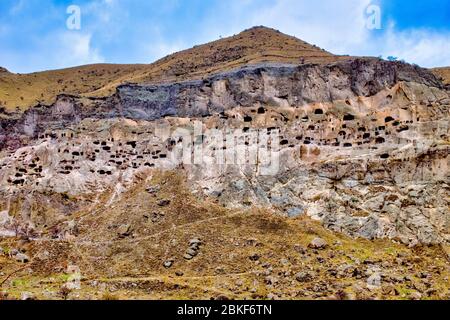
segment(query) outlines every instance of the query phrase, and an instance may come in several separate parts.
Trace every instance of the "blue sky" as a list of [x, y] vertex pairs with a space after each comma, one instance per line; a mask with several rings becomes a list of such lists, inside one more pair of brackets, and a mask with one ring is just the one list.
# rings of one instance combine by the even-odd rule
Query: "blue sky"
[[[391, 55], [425, 67], [450, 66], [450, 0], [411, 1], [401, 0], [222, 0], [13, 0], [0, 0], [0, 64], [13, 72], [23, 73], [99, 62], [118, 63], [149, 63], [170, 53], [222, 37], [229, 36], [255, 25], [265, 25], [295, 36], [337, 54], [382, 56], [386, 57]], [[81, 10], [81, 30], [69, 30], [65, 24], [70, 15], [65, 12], [69, 5], [78, 5]], [[372, 5], [377, 5], [381, 11], [381, 29], [367, 29], [367, 22], [372, 16], [365, 10]]]

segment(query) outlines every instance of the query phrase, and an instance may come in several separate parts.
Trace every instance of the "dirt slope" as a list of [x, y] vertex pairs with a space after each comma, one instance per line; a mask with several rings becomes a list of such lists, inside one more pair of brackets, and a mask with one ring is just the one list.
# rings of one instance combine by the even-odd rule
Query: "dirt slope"
[[[320, 224], [305, 217], [291, 219], [275, 215], [267, 210], [237, 210], [225, 209], [209, 198], [199, 198], [189, 191], [182, 176], [172, 172], [161, 173], [155, 172], [152, 179], [137, 186], [122, 196], [121, 200], [109, 207], [105, 205], [111, 194], [107, 192], [98, 198], [98, 204], [84, 209], [55, 225], [49, 226], [49, 233], [56, 228], [66, 228], [71, 219], [66, 241], [44, 240], [30, 242], [9, 240], [0, 242], [4, 254], [0, 256], [0, 282], [4, 282], [0, 289], [11, 298], [19, 298], [26, 291], [40, 299], [61, 299], [66, 296], [72, 299], [282, 299], [370, 299], [377, 298], [392, 299], [449, 298], [446, 283], [448, 272], [446, 257], [439, 247], [418, 247], [411, 249], [387, 240], [371, 241], [351, 238], [324, 229]], [[75, 265], [81, 272], [81, 288], [68, 291], [62, 290], [73, 275], [69, 272]], [[31, 261], [25, 265], [13, 261], [7, 254], [17, 248], [30, 257]], [[324, 247], [311, 247], [312, 240], [319, 237], [325, 242]], [[191, 247], [195, 249], [193, 256], [185, 258]]]

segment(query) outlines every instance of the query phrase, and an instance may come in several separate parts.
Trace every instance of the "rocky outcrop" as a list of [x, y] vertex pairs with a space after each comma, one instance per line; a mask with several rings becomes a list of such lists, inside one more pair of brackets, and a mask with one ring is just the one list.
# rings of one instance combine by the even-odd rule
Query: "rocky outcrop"
[[366, 97], [371, 96], [401, 81], [414, 82], [438, 88], [443, 86], [431, 73], [423, 69], [406, 64], [386, 62], [375, 59], [357, 59], [329, 65], [257, 65], [226, 73], [221, 74], [199, 81], [194, 81], [176, 84], [154, 86], [138, 85], [126, 85], [118, 87], [117, 95], [120, 101], [121, 115], [132, 119], [153, 120], [167, 116], [190, 117], [207, 116], [236, 107], [256, 107], [262, 105], [270, 105], [284, 107], [300, 106], [315, 102], [329, 102], [348, 99], [360, 96]]
[[258, 65], [216, 75], [202, 80], [160, 85], [136, 85], [130, 84], [119, 86], [115, 95], [108, 98], [80, 98], [76, 96], [60, 95], [54, 105], [50, 106], [39, 105], [28, 110], [23, 114], [8, 114], [8, 120], [1, 120], [0, 136], [4, 146], [9, 137], [24, 135], [28, 137], [36, 138], [46, 130], [63, 128], [87, 118], [106, 119], [122, 117], [130, 119], [151, 121], [169, 116], [186, 117], [205, 117], [237, 107], [258, 107], [262, 105], [281, 107], [296, 107], [315, 102], [329, 102], [354, 98], [360, 96], [364, 97], [371, 96], [402, 81], [423, 84], [429, 87], [442, 88], [442, 83], [431, 73], [424, 69], [399, 62], [390, 62], [369, 58], [338, 62], [330, 65], [290, 65], [272, 64]]
[[[38, 194], [57, 194], [87, 201], [97, 194], [106, 193], [105, 205], [112, 205], [126, 189], [148, 176], [156, 169], [186, 171], [193, 191], [216, 198], [218, 202], [229, 207], [263, 206], [272, 208], [277, 213], [292, 217], [307, 215], [321, 221], [329, 228], [356, 237], [373, 238], [394, 238], [406, 243], [446, 243], [450, 240], [448, 207], [449, 179], [449, 121], [450, 95], [439, 80], [426, 70], [399, 62], [387, 62], [370, 58], [345, 61], [327, 65], [258, 65], [215, 75], [203, 80], [157, 85], [121, 85], [113, 96], [100, 99], [61, 95], [53, 106], [37, 106], [21, 116], [9, 114], [2, 124], [3, 145], [11, 150], [0, 161], [0, 193], [5, 200], [0, 210], [8, 211], [18, 194], [34, 192]], [[24, 205], [20, 217], [36, 227], [34, 206]], [[243, 150], [246, 157], [228, 162], [229, 155], [237, 154]], [[61, 219], [77, 207], [68, 205]], [[267, 142], [265, 150], [258, 149], [262, 142]], [[228, 141], [229, 132], [239, 133]], [[13, 143], [18, 138], [23, 147]], [[257, 149], [253, 158], [248, 154]], [[202, 157], [196, 160], [198, 151]]]

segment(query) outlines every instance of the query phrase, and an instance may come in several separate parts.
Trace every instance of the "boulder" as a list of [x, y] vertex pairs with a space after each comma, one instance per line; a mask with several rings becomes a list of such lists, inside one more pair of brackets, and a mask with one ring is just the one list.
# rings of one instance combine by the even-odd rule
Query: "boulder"
[[189, 246], [197, 245], [201, 245], [202, 242], [201, 241], [199, 238], [194, 238], [190, 240], [189, 241]]
[[186, 252], [186, 254], [188, 254], [192, 256], [193, 257], [195, 257], [198, 253], [198, 251], [191, 248], [189, 248]]
[[152, 186], [147, 188], [146, 190], [149, 194], [153, 195], [157, 194], [160, 190], [160, 188], [157, 184], [157, 186]]
[[174, 262], [174, 260], [172, 259], [168, 259], [170, 260], [166, 260], [163, 264], [164, 267], [168, 269], [168, 268], [172, 267], [172, 266]]
[[118, 235], [122, 238], [130, 236], [132, 234], [132, 230], [131, 225], [127, 224], [124, 224], [120, 226], [119, 227], [117, 230]]
[[185, 253], [185, 255], [183, 257], [184, 259], [189, 260], [193, 259], [193, 256], [187, 253]]
[[158, 206], [163, 207], [167, 206], [169, 205], [171, 201], [166, 199], [164, 199], [157, 202]]
[[410, 299], [415, 300], [421, 300], [422, 298], [422, 294], [420, 292], [414, 291], [415, 292], [411, 292], [409, 296]]
[[373, 289], [381, 287], [381, 283], [382, 279], [381, 274], [378, 272], [374, 272], [367, 280], [367, 284], [368, 288]]
[[309, 282], [313, 280], [313, 274], [309, 272], [305, 271], [301, 271], [303, 272], [300, 272], [295, 275], [295, 279], [299, 282], [303, 283], [305, 282]]
[[24, 263], [26, 263], [30, 261], [30, 259], [26, 254], [22, 253], [16, 253], [18, 254], [14, 255], [14, 259], [19, 262]]
[[324, 239], [320, 238], [317, 237], [312, 240], [308, 246], [309, 248], [314, 249], [321, 250], [325, 249], [328, 245], [328, 244]]
[[32, 293], [28, 292], [22, 292], [21, 296], [21, 300], [25, 301], [28, 300], [36, 300], [35, 294], [34, 296]]

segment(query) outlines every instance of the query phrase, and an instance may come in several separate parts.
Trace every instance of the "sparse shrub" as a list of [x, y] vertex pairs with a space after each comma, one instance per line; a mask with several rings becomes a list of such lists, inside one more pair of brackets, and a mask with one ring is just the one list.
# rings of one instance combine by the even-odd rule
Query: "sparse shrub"
[[116, 296], [108, 292], [104, 292], [106, 293], [103, 293], [101, 300], [107, 301], [111, 301], [118, 300], [120, 299]]
[[60, 288], [59, 295], [64, 299], [62, 300], [67, 300], [68, 297], [72, 290], [68, 287], [69, 286], [64, 285]]
[[4, 301], [9, 299], [8, 298], [9, 294], [6, 292], [0, 292], [0, 301]]

